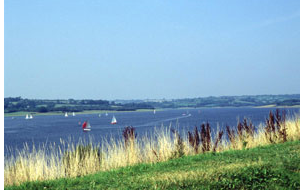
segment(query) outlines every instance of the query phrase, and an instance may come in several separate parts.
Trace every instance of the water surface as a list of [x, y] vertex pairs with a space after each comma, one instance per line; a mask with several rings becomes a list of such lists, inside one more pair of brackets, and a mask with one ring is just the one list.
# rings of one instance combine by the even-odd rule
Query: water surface
[[[123, 112], [109, 113], [109, 115], [102, 114], [100, 118], [98, 114], [83, 114], [74, 116], [64, 117], [64, 115], [54, 115], [36, 116], [31, 120], [26, 120], [24, 116], [10, 117], [5, 117], [4, 122], [4, 133], [5, 155], [10, 154], [8, 147], [13, 150], [23, 148], [24, 143], [37, 146], [41, 144], [50, 144], [54, 142], [59, 143], [61, 138], [65, 140], [72, 138], [75, 142], [80, 138], [88, 139], [91, 135], [96, 143], [101, 142], [101, 139], [111, 137], [118, 139], [122, 137], [122, 131], [124, 127], [129, 126], [135, 127], [137, 133], [141, 138], [145, 133], [149, 134], [153, 133], [155, 127], [168, 126], [174, 127], [179, 126], [179, 131], [184, 131], [193, 130], [194, 126], [199, 126], [204, 122], [209, 122], [215, 131], [218, 125], [220, 129], [224, 129], [226, 125], [235, 126], [238, 119], [249, 118], [256, 126], [264, 122], [268, 115], [269, 111], [274, 111], [276, 108], [206, 108], [204, 109], [177, 109], [158, 111], [154, 114], [152, 111], [144, 112]], [[93, 129], [89, 132], [83, 132], [81, 127], [82, 123], [88, 119]], [[284, 109], [290, 114], [299, 113], [299, 108]], [[118, 123], [114, 125], [109, 124], [114, 114], [117, 119]]]

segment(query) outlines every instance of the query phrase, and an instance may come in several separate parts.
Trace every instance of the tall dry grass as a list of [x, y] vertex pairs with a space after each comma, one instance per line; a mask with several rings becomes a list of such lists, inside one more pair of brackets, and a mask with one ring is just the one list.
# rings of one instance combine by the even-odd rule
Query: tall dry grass
[[23, 151], [18, 151], [16, 156], [5, 159], [4, 174], [4, 179], [5, 185], [19, 184], [26, 181], [46, 180], [55, 179], [63, 177], [74, 177], [136, 164], [141, 163], [153, 163], [167, 160], [185, 155], [191, 155], [208, 152], [218, 152], [233, 149], [244, 149], [274, 143], [278, 143], [287, 141], [300, 140], [300, 119], [296, 115], [286, 120], [284, 113], [277, 112], [269, 116], [266, 123], [256, 127], [249, 121], [245, 119], [233, 127], [226, 126], [227, 138], [223, 131], [218, 131], [213, 136], [209, 123], [202, 124], [199, 131], [197, 126], [193, 132], [188, 132], [187, 135], [171, 128], [172, 126], [157, 128], [152, 135], [148, 135], [138, 138], [136, 133], [133, 127], [126, 127], [123, 132], [123, 140], [108, 139], [103, 139], [102, 144], [94, 145], [92, 139], [76, 144], [71, 141], [67, 142], [61, 141], [60, 144], [54, 144], [37, 149], [29, 150], [29, 146], [25, 145]]

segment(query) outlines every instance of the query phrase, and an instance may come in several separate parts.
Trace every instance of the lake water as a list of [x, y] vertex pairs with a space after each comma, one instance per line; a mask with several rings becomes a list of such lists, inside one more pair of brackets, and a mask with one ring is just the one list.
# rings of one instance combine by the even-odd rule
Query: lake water
[[[135, 126], [138, 136], [142, 136], [146, 133], [153, 133], [155, 127], [168, 126], [172, 125], [174, 127], [179, 124], [179, 131], [184, 131], [193, 130], [194, 126], [199, 126], [204, 122], [209, 122], [212, 128], [216, 129], [218, 124], [222, 130], [227, 125], [233, 126], [237, 124], [237, 120], [245, 117], [251, 119], [252, 123], [257, 126], [265, 121], [268, 115], [269, 111], [274, 111], [274, 108], [205, 108], [203, 109], [179, 109], [156, 111], [156, 115], [152, 112], [121, 112], [109, 113], [107, 117], [103, 113], [100, 118], [98, 114], [81, 114], [74, 116], [64, 117], [64, 115], [42, 116], [36, 116], [31, 120], [26, 120], [24, 116], [14, 117], [5, 117], [4, 120], [4, 152], [6, 156], [9, 156], [8, 146], [11, 150], [22, 149], [24, 143], [28, 143], [30, 145], [35, 144], [36, 147], [41, 144], [50, 143], [54, 142], [59, 143], [61, 138], [65, 140], [71, 138], [76, 141], [80, 138], [86, 139], [91, 135], [96, 143], [100, 142], [102, 137], [110, 137], [112, 136], [117, 139], [122, 137], [122, 130], [127, 126]], [[90, 132], [83, 132], [81, 127], [82, 123], [87, 120], [91, 123], [92, 129]], [[299, 108], [284, 109], [290, 114], [299, 113]], [[117, 119], [118, 123], [114, 125], [109, 124], [114, 114]]]

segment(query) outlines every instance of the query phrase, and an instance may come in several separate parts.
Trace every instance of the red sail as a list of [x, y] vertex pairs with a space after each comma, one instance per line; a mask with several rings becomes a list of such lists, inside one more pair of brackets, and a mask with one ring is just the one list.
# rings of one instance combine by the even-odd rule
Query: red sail
[[87, 122], [84, 122], [82, 126], [83, 129], [87, 127]]

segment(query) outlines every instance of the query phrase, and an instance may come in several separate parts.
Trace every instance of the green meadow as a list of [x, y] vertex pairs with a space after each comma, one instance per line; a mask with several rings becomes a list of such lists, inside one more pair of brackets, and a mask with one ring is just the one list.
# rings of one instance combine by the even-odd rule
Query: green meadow
[[218, 153], [209, 153], [183, 157], [167, 161], [154, 164], [142, 164], [94, 174], [81, 177], [69, 178], [63, 178], [55, 180], [28, 182], [24, 183], [19, 186], [14, 186], [6, 187], [7, 190], [28, 189], [125, 189], [300, 189], [300, 141], [294, 141], [281, 144], [276, 144], [261, 146], [255, 148], [242, 150], [234, 150]]

